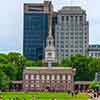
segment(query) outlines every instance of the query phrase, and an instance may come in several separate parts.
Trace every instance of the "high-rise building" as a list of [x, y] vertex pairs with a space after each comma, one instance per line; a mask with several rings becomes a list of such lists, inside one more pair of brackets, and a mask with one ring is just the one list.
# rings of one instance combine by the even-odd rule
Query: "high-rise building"
[[89, 38], [89, 25], [87, 19], [86, 11], [81, 8], [82, 7], [74, 6], [67, 6], [65, 7], [64, 7], [60, 10], [59, 11], [57, 17], [57, 23], [55, 27], [55, 45], [57, 53], [57, 58], [59, 63], [65, 58], [73, 55], [80, 54], [86, 55], [88, 54]]
[[32, 3], [24, 4], [24, 33], [23, 48], [23, 52], [24, 56], [32, 60], [42, 60], [44, 57], [44, 51], [46, 50], [44, 50], [46, 46], [46, 41], [48, 34], [48, 22], [49, 10], [51, 6], [52, 5], [50, 1], [44, 1], [44, 3], [34, 3], [34, 4]]

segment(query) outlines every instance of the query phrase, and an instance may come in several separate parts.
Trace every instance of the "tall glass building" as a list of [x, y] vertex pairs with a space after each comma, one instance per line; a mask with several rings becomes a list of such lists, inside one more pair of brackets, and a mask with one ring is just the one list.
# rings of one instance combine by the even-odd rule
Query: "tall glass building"
[[44, 57], [44, 50], [46, 46], [46, 41], [48, 34], [48, 21], [49, 7], [51, 6], [51, 2], [47, 1], [44, 1], [44, 3], [37, 3], [33, 4], [33, 3], [24, 4], [24, 30], [23, 45], [23, 55], [28, 58], [32, 60], [42, 60]]

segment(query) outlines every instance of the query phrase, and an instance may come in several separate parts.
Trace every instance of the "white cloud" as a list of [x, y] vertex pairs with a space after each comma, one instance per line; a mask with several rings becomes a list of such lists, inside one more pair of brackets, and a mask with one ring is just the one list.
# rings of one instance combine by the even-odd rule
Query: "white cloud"
[[[2, 50], [6, 51], [11, 50], [15, 50], [13, 49], [20, 51], [22, 47], [23, 31], [23, 2], [43, 2], [43, 0], [22, 0], [24, 1], [20, 0], [4, 0], [0, 1], [0, 48], [2, 48]], [[90, 22], [90, 43], [100, 43], [100, 37], [99, 39], [100, 35], [99, 31], [100, 25], [100, 15], [99, 10], [100, 8], [99, 3], [100, 5], [100, 0], [73, 0], [72, 1], [74, 1], [75, 5], [80, 5], [85, 9], [87, 10], [89, 22]], [[63, 6], [71, 4], [69, 1], [71, 1], [71, 0], [52, 0], [55, 7], [55, 9], [61, 8]]]

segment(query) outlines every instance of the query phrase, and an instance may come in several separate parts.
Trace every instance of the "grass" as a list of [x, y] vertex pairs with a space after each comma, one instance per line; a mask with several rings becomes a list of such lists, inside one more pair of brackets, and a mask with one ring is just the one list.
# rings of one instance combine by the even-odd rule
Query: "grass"
[[[8, 100], [8, 98], [16, 98], [17, 97], [21, 99], [19, 100], [24, 100], [21, 98], [25, 98], [27, 100], [32, 100], [32, 98], [33, 96], [37, 98], [39, 100], [51, 100], [52, 98], [56, 98], [60, 100], [88, 100], [88, 98], [89, 98], [87, 94], [83, 93], [85, 94], [81, 93], [83, 94], [78, 94], [77, 96], [71, 97], [73, 96], [66, 94], [68, 93], [57, 93], [43, 92], [2, 92], [1, 94], [0, 92], [0, 97], [3, 97], [5, 99], [3, 100]], [[93, 98], [92, 100], [94, 100]]]

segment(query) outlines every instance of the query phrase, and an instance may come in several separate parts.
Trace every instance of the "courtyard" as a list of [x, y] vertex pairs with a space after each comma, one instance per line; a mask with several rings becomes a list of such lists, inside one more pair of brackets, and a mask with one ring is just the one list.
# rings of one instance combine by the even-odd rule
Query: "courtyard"
[[[89, 98], [87, 94], [85, 93], [80, 93], [77, 95], [73, 96], [70, 94], [68, 94], [64, 92], [55, 93], [47, 92], [1, 92], [0, 95], [1, 98], [2, 96], [3, 100], [8, 100], [10, 98], [18, 98], [16, 99], [19, 100], [33, 100], [32, 98], [36, 98], [34, 100], [52, 100], [54, 98], [56, 98], [58, 100], [89, 100]], [[97, 100], [95, 99], [90, 99], [93, 100]], [[13, 99], [15, 100], [17, 100], [15, 99]]]

